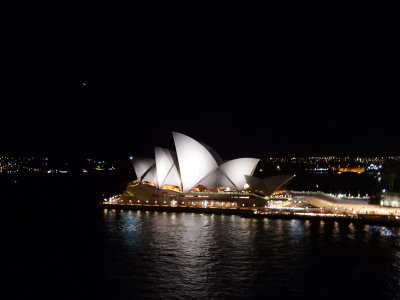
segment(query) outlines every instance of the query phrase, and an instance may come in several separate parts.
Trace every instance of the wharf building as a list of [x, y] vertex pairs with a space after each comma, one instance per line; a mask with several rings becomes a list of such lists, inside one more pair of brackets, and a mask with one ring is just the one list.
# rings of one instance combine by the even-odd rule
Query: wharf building
[[260, 159], [255, 158], [238, 158], [224, 162], [215, 150], [204, 144], [182, 133], [172, 132], [176, 152], [165, 148], [155, 147], [154, 152], [154, 158], [134, 158], [133, 166], [138, 179], [129, 183], [122, 195], [118, 200], [118, 204], [149, 206], [202, 207], [233, 209], [249, 209], [264, 208], [273, 194], [282, 192], [285, 185], [292, 179], [294, 175], [286, 175], [274, 176], [262, 179], [252, 176]]
[[393, 193], [385, 192], [381, 195], [380, 204], [381, 206], [396, 207], [400, 207], [400, 193]]

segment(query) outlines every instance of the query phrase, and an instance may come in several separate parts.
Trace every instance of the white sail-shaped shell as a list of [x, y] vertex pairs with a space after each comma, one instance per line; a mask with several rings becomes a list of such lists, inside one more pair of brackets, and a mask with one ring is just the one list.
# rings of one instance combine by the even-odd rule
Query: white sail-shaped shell
[[155, 164], [155, 160], [150, 158], [136, 158], [133, 163], [133, 166], [138, 180], [141, 181], [142, 181], [142, 177], [144, 176], [146, 172], [148, 172], [151, 167]]
[[157, 180], [156, 165], [154, 164], [150, 169], [144, 176], [142, 179], [142, 181], [154, 182], [152, 183], [156, 184]]
[[156, 147], [155, 150], [156, 171], [157, 173], [157, 186], [158, 188], [162, 188], [167, 177], [169, 173], [174, 165], [174, 162], [171, 154], [169, 150], [164, 148]]
[[168, 149], [157, 147], [155, 149], [156, 166], [157, 170], [157, 187], [162, 188], [166, 185], [173, 185], [181, 188], [181, 182], [177, 166], [176, 165], [177, 160], [176, 159], [176, 154]]
[[252, 175], [260, 159], [250, 158], [239, 158], [224, 163], [219, 167], [227, 176], [234, 184], [238, 190], [243, 190], [246, 182], [245, 175]]
[[236, 189], [235, 185], [231, 182], [228, 178], [220, 169], [217, 169], [210, 173], [203, 179], [198, 184], [203, 185], [213, 189], [221, 187], [229, 187], [233, 189]]
[[249, 185], [249, 189], [252, 191], [262, 190], [262, 179], [260, 179], [260, 178], [248, 175], [245, 175], [245, 179], [247, 184]]
[[179, 166], [183, 189], [185, 192], [190, 190], [194, 187], [205, 177], [211, 172], [217, 169], [218, 165], [213, 156], [203, 145], [190, 137], [180, 133], [173, 132], [173, 136], [178, 158]]
[[165, 180], [164, 185], [171, 185], [176, 186], [180, 188], [181, 188], [181, 179], [179, 173], [175, 164], [174, 164], [167, 177]]
[[294, 176], [295, 175], [276, 175], [278, 176], [274, 176], [268, 177], [262, 180], [262, 185], [263, 191], [265, 195], [272, 195], [275, 191], [279, 189], [289, 182]]

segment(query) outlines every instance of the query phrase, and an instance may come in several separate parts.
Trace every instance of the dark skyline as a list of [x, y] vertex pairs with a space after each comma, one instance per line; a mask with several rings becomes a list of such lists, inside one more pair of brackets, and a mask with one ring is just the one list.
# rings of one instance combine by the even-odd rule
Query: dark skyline
[[23, 10], [10, 10], [3, 44], [6, 54], [1, 57], [2, 115], [0, 122], [2, 130], [2, 153], [91, 156], [125, 157], [129, 155], [151, 155], [153, 145], [173, 148], [171, 130], [182, 132], [210, 145], [225, 159], [242, 156], [271, 156], [329, 154], [371, 155], [400, 154], [400, 142], [398, 134], [399, 64], [396, 15], [391, 7], [359, 6], [355, 7], [290, 5], [282, 6], [263, 6], [260, 2], [246, 1], [224, 5], [213, 3], [175, 5], [163, 3], [141, 4], [135, 7], [78, 6], [74, 7], [27, 7]]

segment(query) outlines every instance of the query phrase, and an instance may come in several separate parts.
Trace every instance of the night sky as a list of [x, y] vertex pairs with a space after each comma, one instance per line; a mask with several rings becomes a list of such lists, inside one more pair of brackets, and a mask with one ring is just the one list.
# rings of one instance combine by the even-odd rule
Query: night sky
[[264, 1], [240, 1], [227, 4], [200, 1], [175, 4], [165, 1], [160, 3], [144, 1], [136, 6], [123, 6], [110, 1], [107, 5], [70, 5], [9, 7], [3, 27], [1, 65], [1, 146], [0, 153], [78, 157], [126, 157], [130, 155], [152, 155], [153, 146], [173, 147], [172, 130], [187, 134], [210, 145], [225, 159], [248, 156], [262, 157], [273, 156], [325, 154], [371, 155], [400, 154], [399, 123], [399, 38], [397, 13], [391, 6], [334, 6], [309, 6], [299, 3], [274, 6]]

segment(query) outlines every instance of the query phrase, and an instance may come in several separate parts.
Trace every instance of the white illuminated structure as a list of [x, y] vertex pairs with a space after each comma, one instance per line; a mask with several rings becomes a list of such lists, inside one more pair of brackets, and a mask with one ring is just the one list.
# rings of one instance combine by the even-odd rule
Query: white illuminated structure
[[157, 187], [161, 189], [166, 185], [171, 185], [181, 187], [181, 182], [176, 162], [176, 154], [169, 150], [164, 148], [156, 147], [155, 150], [156, 165], [157, 173]]
[[232, 181], [230, 180], [228, 176], [226, 176], [220, 168], [218, 168], [212, 172], [207, 175], [204, 179], [199, 182], [199, 186], [200, 185], [206, 186], [213, 189], [221, 187], [228, 187], [231, 189], [236, 189], [236, 187]]
[[176, 150], [176, 154], [168, 149], [157, 147], [155, 149], [155, 160], [147, 158], [134, 160], [134, 168], [139, 182], [152, 182], [157, 188], [162, 189], [166, 185], [176, 186], [183, 192], [187, 192], [201, 185], [211, 189], [222, 188], [239, 191], [243, 190], [246, 183], [245, 175], [252, 175], [260, 159], [252, 158], [240, 158], [222, 163], [220, 156], [211, 148], [203, 143], [201, 143], [186, 135], [176, 132], [172, 132]]
[[259, 162], [257, 158], [239, 158], [228, 161], [223, 161], [216, 151], [207, 145], [181, 133], [172, 132], [176, 152], [164, 148], [156, 147], [154, 151], [155, 159], [147, 158], [133, 158], [133, 165], [137, 176], [137, 180], [130, 182], [118, 203], [119, 204], [146, 206], [152, 206], [185, 207], [207, 209], [215, 208], [222, 209], [244, 209], [255, 210], [259, 208], [264, 209], [268, 203], [269, 199], [291, 179], [293, 175], [280, 175], [262, 179], [252, 176]]
[[252, 176], [260, 159], [253, 158], [239, 158], [224, 162], [214, 149], [202, 143], [201, 143], [186, 135], [176, 132], [172, 132], [176, 150], [176, 153], [168, 149], [157, 147], [155, 149], [155, 159], [145, 158], [140, 159], [135, 158], [133, 164], [139, 183], [144, 183], [152, 185], [161, 190], [166, 188], [185, 193], [198, 189], [238, 192], [245, 191], [252, 191], [269, 196], [282, 187], [294, 177], [291, 175], [284, 175], [274, 176], [263, 179]]
[[256, 191], [260, 192], [265, 195], [272, 195], [274, 191], [275, 191], [281, 188], [289, 182], [294, 176], [295, 175], [281, 175], [273, 176], [262, 179], [252, 176], [248, 175], [244, 175], [245, 179], [248, 186], [250, 190]]
[[247, 175], [251, 175], [253, 174], [258, 163], [260, 159], [250, 158], [239, 158], [226, 162], [219, 167], [228, 177], [232, 181], [235, 186], [236, 190], [243, 190], [246, 182], [245, 177]]
[[140, 158], [134, 160], [133, 165], [135, 172], [139, 181], [142, 181], [143, 178], [150, 169], [154, 166], [155, 162], [155, 160], [150, 158]]
[[142, 178], [142, 181], [152, 182], [155, 183], [157, 179], [156, 166], [154, 163], [150, 168], [145, 174]]
[[210, 173], [217, 169], [218, 165], [212, 154], [200, 143], [186, 135], [176, 132], [172, 132], [177, 153], [182, 184], [183, 191], [189, 191], [194, 187], [205, 177]]
[[155, 150], [156, 169], [157, 177], [157, 186], [158, 188], [162, 188], [169, 173], [174, 165], [174, 163], [171, 152], [167, 149], [158, 147], [156, 147]]

